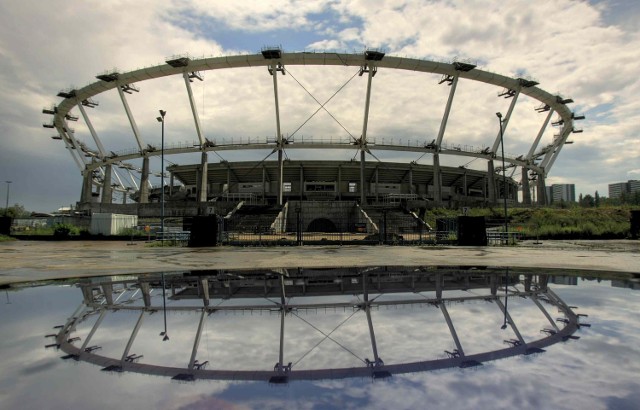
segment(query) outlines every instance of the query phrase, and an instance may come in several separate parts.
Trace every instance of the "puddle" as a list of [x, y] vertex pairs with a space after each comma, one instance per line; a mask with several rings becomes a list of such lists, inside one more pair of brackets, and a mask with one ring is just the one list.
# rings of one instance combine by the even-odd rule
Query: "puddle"
[[3, 289], [4, 302], [0, 309], [3, 331], [0, 349], [3, 359], [3, 407], [37, 408], [79, 407], [119, 408], [123, 402], [133, 408], [210, 408], [238, 406], [242, 408], [419, 408], [427, 399], [433, 408], [573, 408], [582, 405], [588, 408], [632, 407], [638, 398], [640, 364], [630, 358], [640, 357], [640, 327], [633, 318], [640, 307], [638, 282], [581, 277], [540, 270], [481, 267], [396, 267], [321, 268], [317, 269], [287, 268], [268, 270], [202, 270], [64, 280]]

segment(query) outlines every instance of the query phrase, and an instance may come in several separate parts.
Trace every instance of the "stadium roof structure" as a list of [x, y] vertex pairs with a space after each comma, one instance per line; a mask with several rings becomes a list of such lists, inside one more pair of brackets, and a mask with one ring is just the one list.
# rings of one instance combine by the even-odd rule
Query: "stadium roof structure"
[[[357, 377], [386, 378], [394, 375], [456, 367], [465, 368], [512, 356], [537, 354], [556, 343], [580, 337], [572, 335], [584, 324], [568, 305], [549, 288], [549, 275], [532, 271], [511, 271], [507, 268], [435, 267], [370, 266], [354, 268], [292, 268], [253, 270], [212, 270], [110, 278], [94, 278], [78, 283], [83, 298], [78, 308], [54, 336], [56, 345], [66, 354], [63, 358], [92, 363], [109, 372], [130, 372], [169, 377], [177, 381], [211, 380], [253, 380], [279, 384], [297, 380], [334, 379]], [[129, 335], [127, 342], [111, 335], [124, 333]], [[164, 315], [164, 330], [158, 336]]]
[[[361, 182], [364, 187], [364, 165], [367, 157], [377, 159], [372, 151], [397, 151], [433, 155], [435, 199], [438, 203], [441, 199], [440, 166], [440, 155], [485, 159], [490, 162], [502, 159], [512, 171], [512, 177], [518, 167], [522, 169], [523, 202], [531, 202], [529, 180], [536, 180], [539, 187], [544, 185], [544, 180], [571, 134], [583, 131], [575, 128], [575, 121], [585, 118], [576, 114], [567, 106], [574, 100], [542, 90], [536, 81], [526, 78], [512, 78], [477, 68], [475, 64], [460, 61], [444, 62], [389, 56], [379, 50], [366, 50], [361, 53], [311, 52], [285, 52], [279, 47], [266, 47], [257, 54], [199, 58], [182, 55], [168, 57], [164, 64], [126, 72], [108, 71], [95, 76], [99, 80], [82, 88], [71, 88], [60, 91], [61, 102], [42, 111], [54, 118], [43, 127], [55, 129], [57, 134], [52, 138], [63, 141], [84, 177], [83, 199], [93, 184], [101, 186], [105, 197], [110, 201], [112, 189], [123, 191], [141, 190], [140, 201], [144, 202], [149, 198], [145, 192], [150, 174], [148, 159], [151, 157], [189, 153], [202, 153], [202, 164], [208, 160], [206, 154], [226, 151], [267, 150], [278, 154], [279, 174], [279, 204], [283, 199], [283, 185], [282, 172], [285, 149], [325, 150], [330, 149], [356, 149], [360, 154]], [[359, 75], [367, 78], [366, 95], [360, 103], [364, 112], [361, 134], [340, 138], [329, 138], [325, 136], [298, 138], [285, 138], [281, 130], [277, 78], [287, 74], [286, 66], [359, 67]], [[233, 138], [225, 140], [209, 139], [204, 135], [191, 84], [194, 80], [203, 80], [202, 71], [231, 70], [250, 67], [265, 67], [274, 81], [276, 135], [270, 138]], [[449, 93], [437, 134], [415, 141], [384, 139], [368, 135], [369, 111], [373, 79], [379, 70], [397, 70], [440, 75], [440, 83], [449, 86]], [[139, 84], [149, 80], [175, 76], [183, 77], [198, 140], [158, 147], [145, 143], [127, 99], [129, 94], [140, 92]], [[510, 105], [503, 118], [499, 112], [501, 130], [486, 146], [478, 147], [448, 143], [445, 138], [447, 125], [459, 80], [484, 83], [501, 89], [497, 96], [510, 99]], [[98, 108], [97, 96], [113, 90], [117, 92], [124, 108], [135, 142], [134, 147], [107, 152], [87, 113], [87, 108]], [[500, 154], [498, 148], [511, 119], [511, 115], [521, 94], [540, 102], [535, 111], [545, 114], [537, 134], [533, 135], [529, 149], [517, 155]], [[95, 143], [95, 148], [91, 148], [77, 138], [69, 123], [80, 118], [71, 113], [77, 107]], [[549, 145], [541, 144], [541, 138], [550, 125], [560, 129]], [[112, 166], [131, 175], [132, 186], [127, 186], [114, 169], [116, 184], [112, 179]], [[486, 173], [493, 175], [503, 169], [491, 166]], [[132, 176], [131, 171], [140, 173], [139, 184]], [[136, 166], [130, 161], [143, 159], [142, 166]], [[163, 169], [155, 175], [165, 175]], [[559, 116], [552, 122], [553, 114]], [[366, 198], [363, 190], [361, 200]]]

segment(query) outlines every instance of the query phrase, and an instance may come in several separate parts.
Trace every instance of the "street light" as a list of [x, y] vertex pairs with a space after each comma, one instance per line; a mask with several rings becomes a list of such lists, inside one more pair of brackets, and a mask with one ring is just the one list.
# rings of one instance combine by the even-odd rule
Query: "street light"
[[508, 225], [507, 204], [507, 184], [506, 179], [505, 156], [504, 152], [503, 129], [503, 124], [502, 115], [499, 111], [496, 114], [499, 120], [500, 138], [502, 154], [502, 162], [503, 184], [503, 189], [504, 211], [504, 221], [505, 233], [507, 241], [507, 246], [509, 243]]
[[507, 317], [508, 297], [509, 276], [509, 270], [507, 266], [505, 274], [505, 292], [504, 313], [504, 319], [503, 324], [501, 327], [502, 330], [505, 330], [507, 327]]
[[7, 185], [6, 201], [5, 212], [5, 216], [8, 216], [9, 195], [10, 191], [10, 184], [13, 182], [11, 181], [5, 181]]
[[162, 243], [163, 247], [165, 234], [164, 223], [164, 190], [165, 192], [164, 185], [164, 131], [166, 110], [159, 110], [160, 116], [156, 118], [161, 124], [161, 221]]
[[160, 332], [160, 336], [163, 336], [163, 341], [168, 341], [169, 339], [167, 328], [166, 304], [166, 288], [164, 272], [161, 272], [162, 281], [163, 293], [163, 304], [164, 326], [164, 332]]

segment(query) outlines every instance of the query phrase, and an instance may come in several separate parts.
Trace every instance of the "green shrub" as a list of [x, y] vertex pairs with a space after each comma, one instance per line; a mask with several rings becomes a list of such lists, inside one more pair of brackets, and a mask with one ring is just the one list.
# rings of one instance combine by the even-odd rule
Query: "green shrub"
[[57, 239], [67, 239], [73, 235], [79, 235], [80, 229], [74, 225], [66, 224], [56, 224], [53, 228], [53, 237]]

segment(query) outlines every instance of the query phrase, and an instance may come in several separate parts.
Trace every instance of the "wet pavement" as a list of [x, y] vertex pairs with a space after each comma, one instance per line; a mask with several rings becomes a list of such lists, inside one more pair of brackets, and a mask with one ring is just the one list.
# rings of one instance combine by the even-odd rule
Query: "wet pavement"
[[640, 241], [622, 240], [605, 241], [525, 241], [516, 246], [459, 247], [455, 246], [317, 246], [289, 247], [222, 247], [200, 248], [174, 247], [152, 247], [142, 242], [114, 241], [74, 241], [62, 242], [40, 241], [13, 241], [0, 243], [0, 284], [9, 284], [51, 279], [184, 270], [217, 269], [278, 268], [284, 266], [313, 267], [398, 266], [490, 266], [556, 268], [583, 271], [625, 272], [640, 275]]

